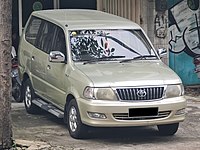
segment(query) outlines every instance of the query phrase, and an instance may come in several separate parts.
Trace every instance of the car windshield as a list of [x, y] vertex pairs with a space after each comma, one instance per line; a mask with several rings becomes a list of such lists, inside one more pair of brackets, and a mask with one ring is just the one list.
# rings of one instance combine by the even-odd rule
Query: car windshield
[[[87, 61], [116, 60], [125, 60], [134, 59], [136, 57], [144, 58], [141, 56], [145, 56], [145, 59], [158, 59], [151, 46], [145, 37], [141, 30], [73, 30], [75, 31], [70, 31], [70, 40], [72, 56], [73, 61], [78, 62], [83, 61]], [[149, 56], [155, 56], [153, 57], [147, 57]]]

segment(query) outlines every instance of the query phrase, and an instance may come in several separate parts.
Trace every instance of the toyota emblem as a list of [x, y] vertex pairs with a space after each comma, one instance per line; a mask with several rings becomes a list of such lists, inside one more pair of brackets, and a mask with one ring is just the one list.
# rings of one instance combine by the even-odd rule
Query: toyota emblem
[[145, 97], [147, 93], [145, 92], [147, 91], [141, 89], [137, 91], [137, 96], [140, 97]]

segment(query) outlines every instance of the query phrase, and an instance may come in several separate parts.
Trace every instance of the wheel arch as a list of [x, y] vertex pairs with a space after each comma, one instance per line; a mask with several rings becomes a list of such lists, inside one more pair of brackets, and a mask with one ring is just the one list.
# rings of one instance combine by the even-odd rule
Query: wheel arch
[[69, 104], [72, 99], [76, 99], [74, 95], [72, 94], [68, 94], [66, 100], [66, 106], [67, 108]]

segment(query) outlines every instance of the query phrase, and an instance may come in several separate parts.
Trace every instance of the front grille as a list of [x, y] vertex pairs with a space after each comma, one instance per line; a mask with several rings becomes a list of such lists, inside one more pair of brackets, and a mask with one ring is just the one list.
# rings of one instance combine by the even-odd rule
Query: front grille
[[130, 88], [116, 89], [118, 95], [121, 100], [127, 100], [125, 101], [134, 100], [150, 100], [161, 99], [163, 96], [164, 91], [164, 87], [147, 87], [145, 88]]
[[129, 114], [127, 113], [114, 113], [113, 116], [116, 120], [142, 120], [157, 119], [164, 118], [169, 116], [171, 112], [172, 111], [162, 111], [157, 113], [159, 114], [155, 116], [141, 116], [133, 117], [129, 117]]

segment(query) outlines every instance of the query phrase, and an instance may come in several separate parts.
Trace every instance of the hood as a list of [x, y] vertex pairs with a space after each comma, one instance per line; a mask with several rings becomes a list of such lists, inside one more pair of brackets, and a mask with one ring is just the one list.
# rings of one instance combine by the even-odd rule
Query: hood
[[179, 77], [167, 66], [160, 61], [152, 61], [145, 60], [147, 61], [134, 61], [130, 63], [124, 62], [126, 63], [112, 62], [101, 63], [81, 64], [76, 64], [76, 67], [90, 79], [93, 83], [95, 87], [112, 87], [127, 86], [125, 87], [134, 86], [142, 86], [157, 85], [174, 84], [181, 83], [181, 81]]

